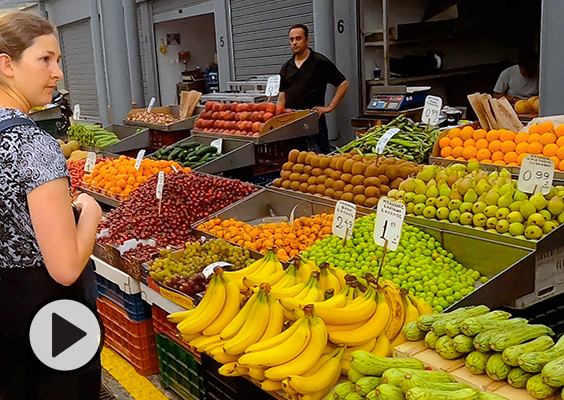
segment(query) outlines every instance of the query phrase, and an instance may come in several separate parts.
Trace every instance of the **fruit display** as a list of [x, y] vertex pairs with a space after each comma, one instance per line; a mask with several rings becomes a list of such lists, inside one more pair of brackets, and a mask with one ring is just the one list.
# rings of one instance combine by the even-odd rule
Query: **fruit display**
[[[442, 358], [451, 359], [466, 357], [465, 366], [475, 375], [485, 374], [494, 381], [506, 381], [515, 388], [526, 388], [529, 394], [535, 398], [542, 399], [550, 397], [564, 385], [564, 337], [555, 342], [551, 337], [555, 334], [549, 327], [542, 325], [529, 325], [526, 320], [519, 318], [512, 318], [509, 313], [502, 311], [489, 311], [486, 306], [464, 307], [449, 313], [421, 316], [415, 324], [422, 334], [438, 336], [435, 349]], [[455, 345], [470, 340], [473, 345], [465, 348]], [[409, 340], [412, 333], [404, 336]], [[406, 325], [403, 332], [409, 331]]]
[[[158, 247], [163, 248], [170, 246], [182, 246], [192, 237], [189, 225], [247, 196], [255, 191], [257, 187], [238, 181], [194, 173], [172, 172], [165, 176], [162, 200], [159, 215], [159, 201], [155, 196], [158, 177], [154, 175], [148, 177], [146, 182], [133, 192], [129, 199], [121, 203], [119, 207], [106, 214], [105, 218], [100, 225], [100, 230], [105, 231], [105, 235], [97, 239], [100, 245], [120, 245], [128, 239], [154, 239]], [[158, 163], [158, 161], [144, 160], [149, 162]]]
[[530, 126], [528, 131], [518, 133], [504, 129], [486, 131], [482, 129], [476, 130], [469, 126], [451, 129], [448, 134], [439, 140], [440, 155], [444, 158], [479, 162], [499, 165], [520, 166], [527, 154], [541, 155], [553, 159], [556, 170], [564, 170], [564, 124], [556, 127], [550, 122]]
[[222, 262], [231, 264], [230, 270], [239, 270], [251, 264], [253, 261], [250, 257], [249, 251], [237, 246], [234, 246], [225, 241], [220, 239], [216, 239], [202, 243], [198, 241], [191, 243], [187, 243], [182, 251], [173, 252], [169, 249], [162, 249], [159, 255], [147, 268], [150, 277], [157, 281], [181, 291], [189, 295], [192, 295], [203, 290], [198, 288], [191, 279], [200, 272], [207, 266], [213, 263]]
[[[382, 277], [391, 281], [401, 288], [405, 289], [417, 298], [425, 300], [435, 311], [440, 312], [461, 299], [473, 291], [477, 282], [485, 283], [488, 278], [471, 269], [466, 269], [454, 259], [454, 255], [443, 249], [439, 241], [417, 228], [404, 224], [401, 240], [397, 250], [387, 252], [382, 271]], [[320, 264], [326, 262], [351, 274], [360, 276], [370, 272], [377, 275], [383, 256], [383, 249], [374, 243], [373, 234], [376, 215], [372, 214], [356, 220], [351, 239], [346, 242], [339, 237], [331, 235], [318, 242], [314, 246], [302, 253], [302, 258]]]
[[215, 236], [263, 253], [275, 245], [278, 249], [277, 254], [278, 258], [284, 262], [296, 256], [302, 251], [306, 250], [319, 240], [324, 238], [332, 232], [333, 214], [324, 213], [310, 217], [301, 217], [294, 220], [292, 224], [286, 222], [261, 224], [257, 226], [253, 226], [234, 219], [222, 220], [216, 217], [198, 226], [198, 230], [210, 233]]
[[520, 100], [515, 103], [514, 107], [517, 114], [538, 114], [540, 106], [540, 101], [539, 96], [533, 96], [526, 100]]
[[[84, 169], [86, 162], [85, 158], [80, 160], [67, 160], [67, 166], [71, 180], [71, 185], [73, 190], [82, 185], [84, 181], [85, 172]], [[103, 158], [96, 158], [96, 164], [106, 161]]]
[[175, 144], [161, 148], [151, 155], [151, 158], [158, 160], [165, 160], [174, 161], [180, 164], [184, 167], [196, 168], [205, 164], [222, 155], [215, 146], [207, 146], [197, 142], [185, 142], [180, 144]]
[[420, 171], [421, 167], [411, 162], [390, 158], [365, 157], [354, 150], [341, 155], [327, 155], [292, 150], [289, 154], [289, 161], [283, 165], [280, 178], [273, 181], [273, 186], [331, 198], [338, 200], [344, 200], [368, 207], [376, 206], [380, 197], [386, 195], [390, 190], [399, 188], [400, 183], [412, 175]]
[[553, 187], [547, 195], [539, 193], [532, 195], [526, 194], [517, 189], [517, 181], [512, 179], [511, 174], [506, 170], [490, 173], [480, 170], [478, 163], [472, 162], [467, 165], [452, 165], [446, 168], [438, 166], [429, 166], [419, 173], [416, 178], [410, 178], [400, 185], [399, 190], [389, 191], [388, 196], [406, 204], [406, 212], [410, 215], [456, 223], [482, 230], [514, 236], [522, 239], [537, 240], [557, 228], [564, 220], [564, 187]]
[[61, 139], [57, 139], [57, 143], [58, 142], [64, 155], [67, 160], [76, 160], [85, 159], [87, 156], [87, 152], [80, 150], [80, 143], [75, 140], [71, 140], [65, 141]]
[[[139, 170], [135, 169], [136, 159], [124, 156], [114, 159], [107, 159], [103, 162], [96, 165], [93, 172], [84, 176], [84, 183], [91, 189], [122, 200], [128, 199], [131, 193], [151, 177], [161, 171], [168, 175], [175, 170], [183, 172], [184, 168], [174, 161], [170, 161], [146, 159], [142, 160]], [[191, 170], [186, 169], [187, 172]]]
[[434, 127], [428, 129], [426, 125], [414, 122], [403, 114], [398, 117], [386, 125], [379, 125], [370, 129], [359, 138], [338, 149], [339, 153], [344, 153], [354, 149], [364, 156], [378, 156], [376, 147], [379, 140], [387, 131], [393, 128], [397, 128], [401, 130], [389, 140], [381, 155], [410, 161], [420, 164], [426, 162], [431, 154], [434, 145], [441, 132], [438, 128]]
[[292, 112], [292, 110], [280, 107], [273, 103], [237, 103], [225, 104], [217, 102], [208, 101], [205, 105], [205, 110], [200, 115], [195, 124], [195, 128], [204, 132], [208, 132], [246, 136], [259, 136], [264, 124], [270, 119], [278, 115]]
[[93, 147], [97, 149], [103, 149], [119, 142], [120, 140], [116, 134], [96, 125], [91, 125], [81, 124], [69, 127], [67, 134], [69, 139], [77, 141], [81, 147]]
[[147, 123], [154, 124], [165, 125], [169, 125], [175, 123], [180, 122], [180, 119], [172, 114], [168, 113], [151, 112], [145, 111], [140, 111], [140, 112], [126, 116], [126, 120], [130, 121]]

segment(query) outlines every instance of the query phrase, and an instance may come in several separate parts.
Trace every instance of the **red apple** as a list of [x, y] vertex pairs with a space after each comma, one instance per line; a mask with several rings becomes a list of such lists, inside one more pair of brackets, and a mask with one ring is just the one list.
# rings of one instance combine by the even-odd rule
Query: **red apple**
[[240, 117], [241, 121], [245, 121], [249, 119], [250, 115], [249, 112], [245, 111], [244, 111], [240, 113], [242, 114], [241, 115]]
[[252, 129], [254, 132], [258, 132], [260, 129], [260, 122], [257, 121], [252, 124]]
[[220, 111], [220, 104], [218, 102], [214, 102], [212, 107], [212, 111]]
[[264, 117], [265, 111], [259, 111], [259, 118], [256, 120], [261, 121], [265, 120], [264, 119]]
[[266, 111], [266, 103], [262, 102], [264, 103], [260, 103], [258, 106], [258, 110], [260, 111], [264, 111], [262, 112]]
[[212, 114], [211, 118], [214, 119], [214, 120], [219, 118], [219, 113], [218, 111], [214, 111]]
[[205, 105], [205, 110], [208, 111], [212, 110], [213, 104], [213, 102], [209, 101], [207, 101]]
[[278, 106], [277, 104], [276, 108], [275, 115], [283, 114], [284, 112], [284, 107]]
[[253, 111], [251, 114], [250, 120], [251, 119], [253, 121], [258, 121], [259, 112], [257, 111]]
[[259, 132], [255, 132], [252, 136], [256, 137], [260, 136], [260, 133]]
[[274, 113], [276, 110], [276, 105], [273, 103], [267, 103], [266, 106], [266, 111], [272, 113]]
[[236, 121], [240, 121], [240, 117], [241, 113], [239, 112], [237, 112], [234, 117], [233, 119]]
[[231, 120], [234, 120], [235, 118], [236, 112], [232, 111], [229, 114], [229, 118], [227, 119]]
[[236, 113], [238, 104], [237, 102], [232, 102], [234, 103], [231, 103], [230, 107], [231, 111], [235, 111]]
[[241, 111], [249, 111], [249, 104], [247, 103], [243, 103], [239, 106], [241, 106]]
[[242, 131], [243, 129], [244, 131], [245, 122], [243, 121], [238, 121], [236, 125], [237, 129]]
[[270, 112], [266, 112], [263, 117], [263, 121], [266, 122], [273, 117], [273, 114]]
[[245, 121], [245, 130], [250, 131], [252, 131], [253, 122], [251, 121]]

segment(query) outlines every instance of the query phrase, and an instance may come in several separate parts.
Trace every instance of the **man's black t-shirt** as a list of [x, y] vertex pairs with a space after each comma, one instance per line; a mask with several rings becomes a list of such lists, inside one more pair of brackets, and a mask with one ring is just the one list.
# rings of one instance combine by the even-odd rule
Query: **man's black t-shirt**
[[327, 84], [330, 83], [336, 87], [340, 85], [346, 78], [331, 61], [321, 54], [310, 49], [310, 53], [299, 69], [295, 63], [295, 56], [285, 63], [280, 72], [281, 78], [280, 91], [285, 92], [286, 100], [285, 105], [287, 108], [300, 109], [310, 109], [317, 106], [325, 106], [325, 97]]

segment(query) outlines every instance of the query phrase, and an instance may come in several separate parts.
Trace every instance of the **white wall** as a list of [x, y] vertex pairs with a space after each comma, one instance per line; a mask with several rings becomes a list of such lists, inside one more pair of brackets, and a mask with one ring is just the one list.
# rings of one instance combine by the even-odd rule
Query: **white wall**
[[[155, 24], [155, 42], [161, 100], [162, 105], [176, 104], [176, 84], [182, 80], [181, 73], [184, 69], [184, 64], [178, 61], [178, 53], [184, 51], [190, 51], [191, 59], [188, 63], [188, 69], [193, 69], [198, 65], [202, 71], [213, 61], [216, 50], [214, 19], [214, 14], [203, 15]], [[167, 33], [179, 33], [181, 37], [181, 45], [167, 45], [167, 54], [162, 54], [159, 50], [162, 39], [166, 45], [166, 37]]]

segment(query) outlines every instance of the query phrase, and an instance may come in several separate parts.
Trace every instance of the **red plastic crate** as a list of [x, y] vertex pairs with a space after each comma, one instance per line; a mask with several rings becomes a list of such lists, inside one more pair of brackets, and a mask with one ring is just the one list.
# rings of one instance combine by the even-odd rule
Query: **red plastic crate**
[[103, 297], [97, 298], [97, 307], [105, 328], [105, 344], [116, 351], [129, 361], [139, 374], [145, 376], [152, 375], [159, 372], [158, 356], [156, 344], [156, 339], [151, 320], [140, 322], [135, 322], [128, 318], [126, 311], [111, 301]]
[[149, 132], [150, 134], [150, 148], [156, 150], [162, 148], [162, 147], [171, 145], [177, 142], [190, 136], [192, 131], [188, 130], [172, 131], [171, 132], [161, 131], [151, 129]]
[[201, 354], [196, 351], [196, 349], [189, 345], [189, 344], [178, 337], [178, 331], [175, 324], [168, 321], [167, 317], [168, 313], [157, 306], [153, 304], [152, 308], [153, 326], [155, 333], [164, 335], [168, 338], [172, 340], [183, 348], [189, 351], [194, 357], [201, 362]]

